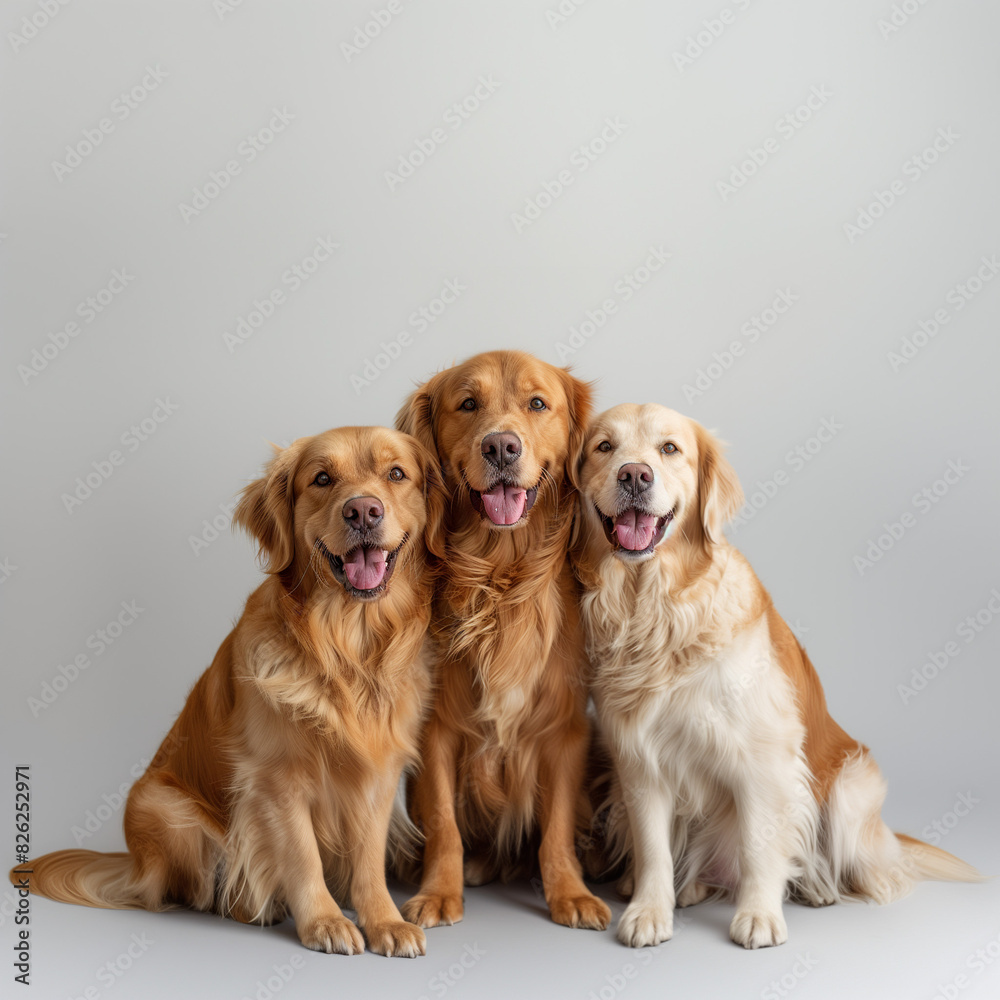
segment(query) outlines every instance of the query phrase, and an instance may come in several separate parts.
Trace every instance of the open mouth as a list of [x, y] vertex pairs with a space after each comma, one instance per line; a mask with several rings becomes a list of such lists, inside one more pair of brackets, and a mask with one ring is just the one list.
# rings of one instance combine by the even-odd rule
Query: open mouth
[[672, 509], [665, 515], [657, 515], [635, 508], [628, 509], [613, 517], [606, 515], [595, 505], [597, 512], [601, 519], [605, 534], [617, 553], [627, 557], [641, 556], [651, 553], [665, 535], [669, 524], [674, 518], [676, 512]]
[[319, 538], [314, 544], [327, 559], [334, 577], [340, 582], [349, 595], [360, 600], [375, 600], [385, 592], [399, 552], [409, 537], [404, 535], [403, 541], [391, 552], [378, 546], [364, 543], [339, 556], [332, 553]]
[[480, 514], [496, 526], [512, 526], [523, 520], [537, 499], [538, 485], [528, 488], [518, 485], [506, 483], [501, 481], [485, 492], [469, 488], [472, 505]]

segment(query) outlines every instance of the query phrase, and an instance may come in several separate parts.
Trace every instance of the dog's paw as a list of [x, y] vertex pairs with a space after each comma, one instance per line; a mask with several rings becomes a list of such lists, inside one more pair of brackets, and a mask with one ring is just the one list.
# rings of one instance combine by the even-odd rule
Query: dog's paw
[[698, 904], [708, 897], [713, 891], [711, 887], [697, 881], [690, 883], [683, 888], [678, 896], [676, 904], [678, 908], [682, 908]]
[[826, 892], [818, 892], [803, 893], [799, 900], [805, 905], [818, 908], [833, 905], [838, 902], [838, 898], [832, 891]]
[[629, 869], [618, 881], [616, 887], [618, 893], [625, 899], [630, 899], [634, 893], [634, 879], [633, 872]]
[[482, 885], [495, 880], [497, 872], [496, 866], [489, 857], [482, 856], [469, 856], [464, 860], [463, 871], [464, 885], [473, 887]]
[[892, 901], [900, 895], [900, 887], [888, 877], [875, 872], [868, 871], [863, 878], [858, 880], [854, 888], [860, 896], [865, 897], [879, 905], [884, 905]]
[[426, 941], [424, 930], [412, 923], [401, 921], [394, 921], [381, 924], [365, 926], [364, 930], [370, 951], [389, 957], [403, 957], [412, 958], [426, 954]]
[[301, 943], [306, 947], [316, 951], [348, 955], [361, 954], [365, 949], [363, 937], [356, 925], [346, 917], [340, 915], [318, 918], [304, 923], [297, 928]]
[[564, 926], [603, 930], [609, 925], [611, 917], [610, 908], [600, 899], [590, 894], [554, 898], [550, 903], [550, 913], [553, 921]]
[[737, 912], [730, 926], [730, 936], [733, 941], [748, 949], [776, 946], [786, 942], [788, 937], [786, 922], [780, 910], [775, 912], [743, 910]]
[[402, 914], [405, 920], [422, 928], [430, 928], [441, 925], [451, 925], [461, 921], [464, 913], [462, 895], [454, 895], [430, 893], [419, 893], [403, 905]]
[[635, 948], [655, 945], [671, 939], [673, 932], [673, 912], [669, 909], [634, 903], [627, 907], [619, 921], [616, 933], [618, 940], [624, 945]]

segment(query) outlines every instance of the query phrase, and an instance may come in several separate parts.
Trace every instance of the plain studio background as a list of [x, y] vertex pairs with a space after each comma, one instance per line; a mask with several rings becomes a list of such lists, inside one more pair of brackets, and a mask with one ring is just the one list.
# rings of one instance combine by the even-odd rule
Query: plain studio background
[[[810, 651], [838, 721], [872, 748], [890, 783], [886, 816], [894, 828], [928, 836], [992, 874], [998, 872], [998, 728], [997, 321], [1000, 314], [996, 41], [1000, 14], [991, 2], [708, 0], [683, 4], [514, 0], [503, 4], [411, 2], [78, 4], [16, 0], [3, 8], [3, 469], [3, 864], [14, 864], [13, 767], [31, 765], [32, 854], [76, 844], [113, 851], [123, 844], [118, 793], [143, 768], [259, 579], [250, 543], [228, 530], [228, 505], [278, 443], [340, 424], [389, 423], [414, 381], [482, 348], [520, 347], [596, 381], [597, 404], [655, 400], [687, 412], [724, 436], [753, 506], [731, 532]], [[782, 948], [747, 954], [726, 940], [731, 906], [713, 903], [683, 913], [673, 942], [636, 955], [605, 934], [555, 927], [530, 883], [469, 890], [464, 923], [428, 932], [428, 957], [414, 962], [316, 955], [299, 947], [291, 923], [264, 931], [201, 915], [94, 911], [33, 899], [30, 929], [34, 994], [41, 997], [294, 996], [599, 996], [989, 997], [1000, 982], [999, 888], [926, 884], [892, 907], [787, 908], [791, 940]], [[13, 981], [11, 893], [2, 894], [5, 983]]]

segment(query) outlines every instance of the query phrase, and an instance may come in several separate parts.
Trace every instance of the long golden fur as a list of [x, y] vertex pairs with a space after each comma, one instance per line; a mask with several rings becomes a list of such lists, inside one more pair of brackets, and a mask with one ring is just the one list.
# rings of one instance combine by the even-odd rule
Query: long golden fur
[[744, 502], [740, 485], [718, 442], [697, 423], [665, 407], [623, 405], [609, 410], [594, 420], [578, 463], [583, 522], [576, 565], [586, 591], [582, 606], [595, 672], [592, 694], [616, 770], [610, 829], [634, 867], [633, 897], [618, 926], [618, 939], [631, 946], [651, 945], [671, 937], [674, 905], [692, 905], [716, 891], [734, 895], [736, 906], [730, 936], [748, 949], [781, 943], [788, 937], [781, 902], [787, 892], [814, 906], [854, 897], [887, 903], [923, 878], [977, 880], [976, 870], [942, 850], [890, 831], [880, 816], [886, 785], [869, 751], [832, 720], [815, 669], [744, 557], [723, 538], [722, 527]]
[[387, 955], [424, 954], [424, 931], [403, 920], [385, 887], [386, 844], [400, 771], [414, 759], [431, 681], [423, 653], [434, 579], [427, 567], [439, 557], [444, 497], [435, 457], [411, 437], [383, 428], [345, 428], [298, 440], [275, 456], [264, 476], [244, 489], [234, 520], [258, 541], [269, 577], [249, 598], [241, 618], [195, 686], [152, 764], [130, 791], [123, 820], [128, 853], [108, 854], [73, 849], [46, 855], [28, 864], [30, 891], [50, 898], [98, 907], [161, 910], [178, 904], [248, 922], [272, 923], [292, 911], [301, 943], [315, 950], [353, 954], [365, 949], [358, 927], [343, 915], [333, 896], [354, 906], [371, 950]]
[[526, 858], [526, 843], [537, 842], [541, 876], [552, 919], [568, 926], [606, 928], [611, 911], [584, 886], [574, 844], [577, 831], [588, 824], [589, 811], [581, 790], [589, 736], [585, 663], [576, 586], [567, 557], [577, 507], [575, 493], [567, 480], [566, 460], [579, 446], [590, 411], [590, 389], [568, 373], [520, 352], [501, 351], [482, 354], [435, 376], [410, 396], [396, 423], [438, 453], [450, 499], [446, 520], [446, 559], [432, 627], [439, 641], [436, 696], [422, 742], [422, 765], [412, 793], [412, 814], [425, 836], [421, 891], [402, 908], [407, 917], [424, 927], [457, 922], [463, 915], [463, 884], [479, 884], [510, 870]]

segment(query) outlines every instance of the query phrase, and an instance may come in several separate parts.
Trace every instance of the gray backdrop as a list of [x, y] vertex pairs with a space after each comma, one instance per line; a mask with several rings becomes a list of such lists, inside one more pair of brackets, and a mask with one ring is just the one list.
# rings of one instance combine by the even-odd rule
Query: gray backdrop
[[[518, 0], [497, 4], [395, 0], [287, 3], [12, 0], [2, 12], [4, 194], [3, 533], [0, 551], [5, 644], [3, 862], [13, 863], [13, 765], [31, 765], [33, 850], [121, 847], [119, 789], [139, 773], [259, 579], [250, 544], [228, 530], [231, 499], [278, 443], [340, 424], [389, 423], [413, 381], [481, 348], [523, 347], [596, 381], [598, 405], [651, 400], [673, 405], [721, 432], [752, 502], [731, 532], [814, 657], [837, 720], [871, 747], [890, 780], [887, 819], [997, 873], [998, 648], [996, 323], [1000, 309], [996, 104], [998, 9], [986, 0], [813, 0], [699, 0], [683, 4]], [[37, 997], [298, 996], [613, 996], [988, 997], [1000, 981], [997, 886], [925, 885], [893, 907], [789, 908], [790, 944], [750, 955], [727, 943], [728, 906], [705, 905], [683, 915], [674, 942], [635, 956], [604, 935], [552, 926], [532, 885], [472, 889], [464, 924], [430, 932], [428, 957], [412, 962], [314, 955], [298, 947], [291, 924], [261, 932], [201, 915], [109, 913], [33, 900], [29, 930]], [[9, 893], [0, 896], [7, 959], [16, 935]]]

